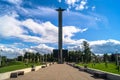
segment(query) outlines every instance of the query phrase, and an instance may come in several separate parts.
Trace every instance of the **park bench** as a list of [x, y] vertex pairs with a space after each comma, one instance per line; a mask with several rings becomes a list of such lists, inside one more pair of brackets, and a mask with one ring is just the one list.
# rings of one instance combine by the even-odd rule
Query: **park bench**
[[24, 75], [24, 71], [20, 71], [16, 72], [12, 72], [10, 75], [10, 78], [16, 78], [20, 75]]
[[47, 65], [42, 65], [41, 68], [45, 68], [46, 66]]
[[33, 65], [31, 65], [31, 71], [35, 71], [35, 66]]
[[31, 71], [35, 71], [35, 68], [32, 68]]
[[18, 77], [20, 75], [24, 75], [24, 71], [18, 71]]
[[10, 74], [10, 78], [17, 78], [18, 74], [18, 72], [13, 72]]

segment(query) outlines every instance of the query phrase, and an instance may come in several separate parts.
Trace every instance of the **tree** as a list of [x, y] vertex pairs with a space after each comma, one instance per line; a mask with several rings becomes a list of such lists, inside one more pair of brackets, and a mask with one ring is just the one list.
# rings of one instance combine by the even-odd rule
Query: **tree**
[[5, 66], [6, 64], [7, 59], [6, 56], [2, 56], [2, 63], [1, 61], [2, 66]]
[[110, 57], [112, 59], [109, 59], [113, 62], [117, 61], [116, 60], [116, 54], [111, 54]]
[[89, 47], [89, 43], [88, 45], [87, 41], [83, 41], [83, 51], [84, 55], [83, 59], [84, 57], [84, 62], [87, 63], [91, 61], [91, 52]]
[[23, 56], [18, 56], [17, 59], [19, 61], [23, 61]]
[[104, 63], [105, 62], [109, 60], [108, 57], [109, 59], [109, 57], [107, 53], [106, 52], [103, 56]]
[[25, 52], [24, 56], [25, 62], [28, 62], [26, 63], [31, 62], [35, 62], [35, 54], [31, 52]]
[[108, 66], [108, 59], [109, 57], [107, 53], [103, 55], [103, 57], [105, 64], [106, 69]]
[[40, 54], [37, 52], [35, 55], [35, 62], [38, 62], [36, 63], [40, 62]]

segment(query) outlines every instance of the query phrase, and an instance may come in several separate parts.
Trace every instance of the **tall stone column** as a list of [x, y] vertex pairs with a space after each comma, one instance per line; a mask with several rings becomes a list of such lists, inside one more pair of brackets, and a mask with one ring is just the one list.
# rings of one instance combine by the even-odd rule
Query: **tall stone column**
[[62, 12], [66, 9], [59, 8], [55, 10], [58, 11], [58, 28], [59, 26], [58, 33], [58, 63], [61, 63], [62, 65], [63, 61], [62, 50]]

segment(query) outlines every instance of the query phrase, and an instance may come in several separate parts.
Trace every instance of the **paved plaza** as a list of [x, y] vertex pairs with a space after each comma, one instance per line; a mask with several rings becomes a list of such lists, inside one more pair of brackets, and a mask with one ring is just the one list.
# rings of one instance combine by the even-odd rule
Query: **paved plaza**
[[16, 77], [18, 78], [11, 78], [6, 80], [104, 80], [106, 79], [94, 78], [93, 75], [87, 73], [82, 71], [80, 71], [77, 69], [70, 66], [66, 64], [55, 64], [53, 65], [45, 68], [41, 68], [40, 70], [27, 73], [27, 74], [20, 76]]

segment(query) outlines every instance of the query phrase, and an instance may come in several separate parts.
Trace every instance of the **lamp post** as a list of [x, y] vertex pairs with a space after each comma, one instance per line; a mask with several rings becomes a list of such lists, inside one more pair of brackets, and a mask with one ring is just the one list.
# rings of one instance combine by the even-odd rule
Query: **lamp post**
[[2, 62], [1, 64], [2, 60], [2, 54], [1, 56], [2, 48], [0, 51], [0, 66], [2, 66]]
[[59, 62], [58, 60], [59, 63], [63, 63], [62, 52], [62, 12], [66, 9], [62, 9], [61, 7], [55, 10], [58, 11], [58, 27], [59, 25], [58, 34], [59, 32], [58, 37], [58, 54], [59, 54], [58, 58]]
[[44, 53], [43, 55], [43, 64], [44, 62]]
[[118, 50], [116, 48], [116, 63], [118, 67]]
[[47, 54], [45, 55], [46, 61], [47, 64]]

